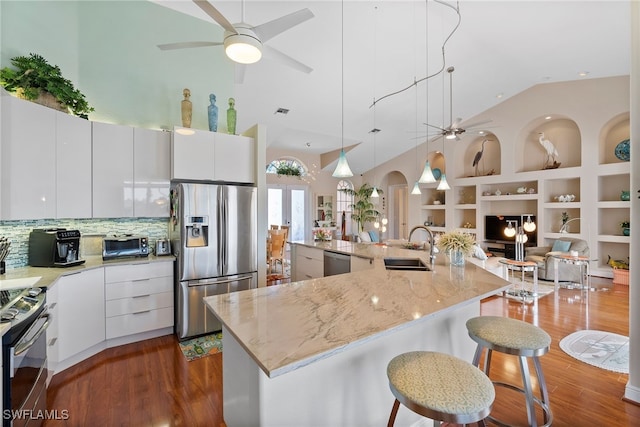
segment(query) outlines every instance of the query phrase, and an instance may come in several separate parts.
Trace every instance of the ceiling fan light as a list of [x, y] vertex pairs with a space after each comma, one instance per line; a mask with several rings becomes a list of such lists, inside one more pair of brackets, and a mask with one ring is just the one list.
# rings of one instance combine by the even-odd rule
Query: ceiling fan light
[[445, 138], [450, 140], [455, 139], [456, 139], [456, 135], [454, 131], [449, 131], [445, 134]]
[[344, 150], [342, 149], [339, 157], [338, 162], [332, 176], [336, 178], [345, 178], [352, 177], [353, 174], [348, 164]]
[[446, 179], [446, 177], [444, 173], [441, 176], [440, 181], [436, 189], [439, 190], [450, 190], [450, 187]]
[[226, 54], [232, 61], [243, 64], [251, 64], [260, 60], [262, 56], [261, 49], [262, 45], [260, 41], [246, 34], [236, 34], [227, 36], [224, 41], [225, 51]]
[[426, 161], [423, 171], [418, 181], [420, 183], [435, 183], [436, 181], [435, 177], [430, 166], [430, 162]]

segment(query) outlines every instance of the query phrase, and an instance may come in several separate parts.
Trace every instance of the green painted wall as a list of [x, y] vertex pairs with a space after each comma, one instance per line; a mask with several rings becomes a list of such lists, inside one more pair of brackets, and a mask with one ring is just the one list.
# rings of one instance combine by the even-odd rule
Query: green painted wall
[[[192, 128], [208, 129], [207, 112], [210, 93], [216, 93], [219, 111], [225, 111], [228, 97], [233, 97], [233, 64], [225, 57], [222, 47], [214, 47], [173, 51], [159, 51], [157, 44], [181, 41], [218, 41], [222, 39], [222, 29], [217, 25], [184, 15], [150, 2], [140, 0], [120, 1], [81, 0], [77, 1], [13, 1], [1, 0], [0, 5], [0, 66], [10, 66], [10, 57], [32, 53], [42, 54], [51, 64], [60, 66], [64, 76], [83, 92], [96, 111], [89, 116], [91, 120], [151, 128], [170, 128], [181, 125], [180, 104], [183, 88], [188, 87], [192, 92], [193, 114]], [[218, 131], [226, 131], [226, 121], [220, 117]]]

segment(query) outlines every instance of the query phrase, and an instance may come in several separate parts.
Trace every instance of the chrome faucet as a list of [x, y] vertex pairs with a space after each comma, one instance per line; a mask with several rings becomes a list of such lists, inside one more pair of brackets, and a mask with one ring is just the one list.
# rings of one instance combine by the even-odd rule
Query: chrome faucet
[[[426, 231], [429, 236], [429, 241], [430, 261], [431, 265], [434, 265], [436, 256], [435, 254], [434, 247], [435, 245], [433, 232], [427, 227], [423, 225], [419, 225], [412, 228], [409, 234], [408, 240], [410, 243], [412, 234], [418, 229], [421, 229]], [[426, 252], [426, 247], [424, 249]]]

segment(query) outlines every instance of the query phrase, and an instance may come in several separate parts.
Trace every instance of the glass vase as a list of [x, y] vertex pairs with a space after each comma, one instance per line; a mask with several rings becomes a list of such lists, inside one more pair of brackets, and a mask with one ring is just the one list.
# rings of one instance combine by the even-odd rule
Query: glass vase
[[451, 265], [458, 266], [464, 266], [465, 264], [465, 255], [463, 251], [457, 250], [450, 250], [449, 253], [449, 262]]

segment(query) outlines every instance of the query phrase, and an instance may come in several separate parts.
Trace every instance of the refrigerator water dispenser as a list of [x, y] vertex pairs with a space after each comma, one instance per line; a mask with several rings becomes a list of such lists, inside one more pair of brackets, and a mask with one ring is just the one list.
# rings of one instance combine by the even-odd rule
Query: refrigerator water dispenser
[[185, 220], [186, 247], [204, 247], [208, 246], [208, 221], [206, 216], [188, 216]]

